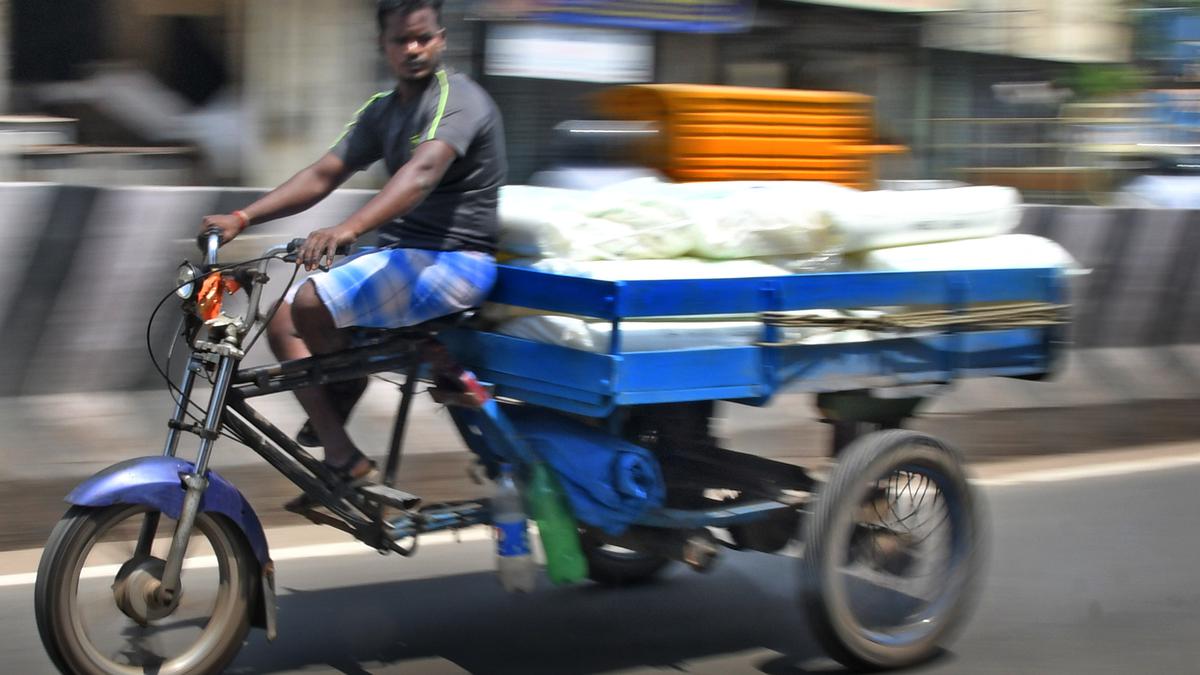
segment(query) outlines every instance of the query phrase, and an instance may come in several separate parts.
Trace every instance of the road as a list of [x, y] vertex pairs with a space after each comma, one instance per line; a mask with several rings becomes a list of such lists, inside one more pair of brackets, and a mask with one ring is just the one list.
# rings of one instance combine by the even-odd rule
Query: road
[[[429, 543], [411, 561], [382, 556], [349, 545], [297, 546], [276, 544], [280, 585], [281, 635], [272, 645], [255, 631], [230, 672], [237, 673], [587, 673], [763, 673], [774, 675], [838, 670], [821, 653], [795, 603], [794, 558], [731, 551], [713, 571], [703, 576], [678, 568], [652, 586], [614, 590], [593, 587], [545, 588], [524, 597], [503, 594], [491, 573], [491, 543], [481, 536], [461, 543]], [[1128, 459], [1112, 464], [1113, 472], [1091, 462], [1070, 467], [1024, 466], [1007, 473], [993, 471], [979, 480], [992, 526], [990, 561], [979, 607], [959, 639], [939, 658], [914, 672], [943, 673], [1063, 673], [1200, 672], [1200, 501], [1194, 496], [1200, 469], [1195, 446], [1189, 461], [1172, 451], [1161, 461]], [[6, 672], [30, 674], [53, 672], [39, 645], [32, 617], [32, 587], [27, 576], [0, 576], [0, 660]], [[8, 570], [20, 553], [8, 552]]]

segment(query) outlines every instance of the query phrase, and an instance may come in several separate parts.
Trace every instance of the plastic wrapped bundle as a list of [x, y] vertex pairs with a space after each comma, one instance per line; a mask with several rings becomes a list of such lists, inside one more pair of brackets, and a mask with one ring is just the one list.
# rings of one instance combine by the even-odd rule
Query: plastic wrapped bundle
[[499, 250], [513, 255], [538, 259], [542, 258], [566, 256], [570, 254], [572, 240], [579, 229], [583, 217], [579, 209], [581, 198], [588, 193], [572, 190], [522, 185], [508, 185], [500, 188], [498, 212], [500, 223]]
[[830, 203], [831, 230], [844, 251], [851, 252], [927, 243], [993, 236], [1010, 233], [1019, 224], [1021, 209], [1019, 193], [1012, 188], [992, 186], [972, 186], [942, 189], [895, 191], [886, 190], [856, 193], [853, 198]]
[[691, 183], [674, 185], [668, 188], [685, 206], [697, 226], [697, 243], [691, 254], [701, 257], [720, 260], [724, 259], [809, 256], [827, 252], [837, 247], [830, 230], [830, 209], [837, 204], [854, 199], [858, 192], [851, 188], [823, 182], [775, 181], [764, 182]]
[[876, 271], [926, 271], [983, 269], [1078, 268], [1077, 262], [1062, 246], [1052, 240], [1029, 234], [1009, 234], [998, 236], [873, 250], [862, 254], [859, 261], [862, 269]]

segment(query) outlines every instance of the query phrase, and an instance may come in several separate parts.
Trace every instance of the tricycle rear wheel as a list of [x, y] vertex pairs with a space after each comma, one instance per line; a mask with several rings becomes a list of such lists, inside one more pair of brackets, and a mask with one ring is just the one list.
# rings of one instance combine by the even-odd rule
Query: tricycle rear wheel
[[834, 658], [852, 668], [871, 670], [908, 666], [929, 659], [962, 623], [977, 592], [983, 534], [974, 499], [956, 450], [927, 435], [902, 430], [886, 430], [865, 435], [848, 446], [819, 495], [807, 523], [801, 582], [801, 599], [821, 643]]
[[650, 553], [625, 549], [607, 544], [594, 535], [584, 530], [580, 532], [580, 541], [582, 552], [588, 564], [588, 578], [599, 584], [609, 586], [633, 585], [650, 581], [659, 575], [672, 561], [668, 558]]

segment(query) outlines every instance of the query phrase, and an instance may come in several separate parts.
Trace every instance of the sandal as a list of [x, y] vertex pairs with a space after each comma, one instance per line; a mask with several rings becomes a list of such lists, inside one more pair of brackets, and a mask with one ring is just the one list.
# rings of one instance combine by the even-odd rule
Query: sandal
[[[324, 385], [333, 402], [337, 414], [344, 425], [348, 419], [353, 408], [365, 391], [368, 384], [368, 379], [364, 377], [356, 379], [338, 382]], [[322, 444], [310, 420], [306, 420], [304, 424], [295, 436], [296, 442], [305, 447], [318, 447]]]
[[[379, 479], [378, 464], [357, 449], [350, 459], [344, 464], [340, 466], [335, 466], [322, 462], [333, 474], [338, 483], [332, 487], [335, 495], [340, 495], [363, 486], [377, 483]], [[319, 504], [307, 493], [303, 493], [284, 504], [284, 509], [291, 511], [299, 511], [311, 508]], [[367, 469], [356, 477], [351, 470], [360, 464], [365, 459], [367, 464]]]

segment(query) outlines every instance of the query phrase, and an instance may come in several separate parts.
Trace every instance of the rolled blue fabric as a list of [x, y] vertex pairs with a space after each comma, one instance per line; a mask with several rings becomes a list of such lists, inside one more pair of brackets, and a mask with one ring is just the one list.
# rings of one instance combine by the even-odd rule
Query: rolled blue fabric
[[619, 535], [648, 511], [662, 507], [665, 496], [665, 484], [656, 458], [646, 449], [583, 423], [539, 409], [511, 406], [504, 410], [523, 441], [554, 470], [562, 486], [574, 516], [579, 522], [599, 528], [610, 534]]

